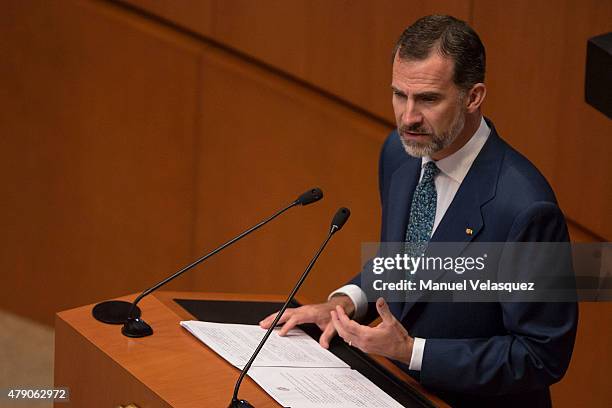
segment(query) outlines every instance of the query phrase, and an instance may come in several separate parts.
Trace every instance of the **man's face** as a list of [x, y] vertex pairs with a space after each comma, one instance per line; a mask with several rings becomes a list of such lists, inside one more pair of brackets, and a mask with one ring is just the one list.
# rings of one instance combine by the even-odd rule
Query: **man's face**
[[434, 51], [430, 56], [421, 61], [401, 60], [396, 56], [393, 65], [392, 78], [393, 100], [393, 107], [399, 134], [403, 145], [408, 154], [415, 157], [431, 156], [436, 159], [441, 158], [439, 152], [451, 145], [464, 128], [465, 120], [464, 93], [453, 83], [453, 73], [454, 65], [452, 60], [443, 57]]

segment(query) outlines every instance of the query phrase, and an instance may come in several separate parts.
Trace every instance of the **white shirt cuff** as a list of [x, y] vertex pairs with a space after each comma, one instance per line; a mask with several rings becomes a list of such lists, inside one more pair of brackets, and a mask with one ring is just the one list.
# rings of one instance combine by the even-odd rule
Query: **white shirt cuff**
[[422, 338], [415, 337], [414, 339], [412, 353], [410, 362], [409, 367], [410, 370], [420, 371], [421, 368], [426, 340]]
[[353, 284], [349, 284], [342, 287], [338, 289], [331, 293], [328, 297], [328, 301], [333, 297], [339, 295], [345, 295], [349, 297], [353, 303], [355, 307], [355, 311], [352, 320], [359, 320], [364, 317], [367, 312], [368, 307], [368, 303], [366, 295], [364, 291], [358, 286]]

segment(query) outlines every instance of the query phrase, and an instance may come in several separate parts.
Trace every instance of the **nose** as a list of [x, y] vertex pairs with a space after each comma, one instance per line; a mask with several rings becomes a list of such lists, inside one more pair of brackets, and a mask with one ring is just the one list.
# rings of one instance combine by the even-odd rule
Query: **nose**
[[423, 120], [423, 117], [420, 111], [417, 107], [415, 103], [409, 97], [406, 102], [402, 116], [402, 126], [412, 126], [416, 124], [421, 124]]

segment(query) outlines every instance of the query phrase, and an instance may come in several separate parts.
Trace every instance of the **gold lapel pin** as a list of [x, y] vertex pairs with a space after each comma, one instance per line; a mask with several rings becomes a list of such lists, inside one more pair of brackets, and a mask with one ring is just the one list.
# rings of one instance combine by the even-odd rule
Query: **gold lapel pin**
[[470, 228], [466, 228], [465, 233], [466, 231], [466, 234], [471, 236], [472, 234], [473, 236], [473, 230]]

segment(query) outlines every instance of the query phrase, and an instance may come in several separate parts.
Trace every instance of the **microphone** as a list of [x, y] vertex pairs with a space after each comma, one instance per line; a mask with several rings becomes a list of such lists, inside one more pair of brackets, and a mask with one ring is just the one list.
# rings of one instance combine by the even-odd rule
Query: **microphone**
[[257, 224], [198, 259], [157, 284], [141, 293], [132, 303], [123, 301], [108, 301], [97, 304], [92, 311], [93, 316], [99, 321], [109, 324], [123, 324], [122, 333], [126, 336], [135, 338], [148, 336], [153, 333], [153, 329], [145, 322], [140, 318], [141, 312], [137, 305], [141, 299], [204, 261], [229, 246], [258, 229], [291, 208], [299, 205], [305, 206], [318, 201], [323, 197], [323, 191], [319, 188], [313, 188], [303, 193], [299, 196], [291, 203], [271, 216]]
[[350, 215], [350, 209], [342, 207], [334, 215], [328, 235], [321, 246], [316, 253], [292, 290], [287, 299], [277, 314], [274, 320], [257, 347], [249, 360], [242, 370], [238, 379], [235, 385], [233, 396], [228, 408], [254, 408], [248, 401], [238, 399], [238, 394], [241, 383], [246, 375], [256, 357], [259, 353], [293, 298], [305, 280], [307, 276], [322, 252], [333, 235], [343, 227]]
[[337, 211], [332, 220], [331, 227], [331, 232], [332, 234], [340, 230], [344, 225], [350, 216], [350, 211], [348, 208], [342, 207]]
[[313, 189], [307, 191], [300, 195], [295, 201], [303, 206], [313, 203], [320, 200], [323, 196], [323, 193], [321, 189], [317, 188], [313, 188]]

